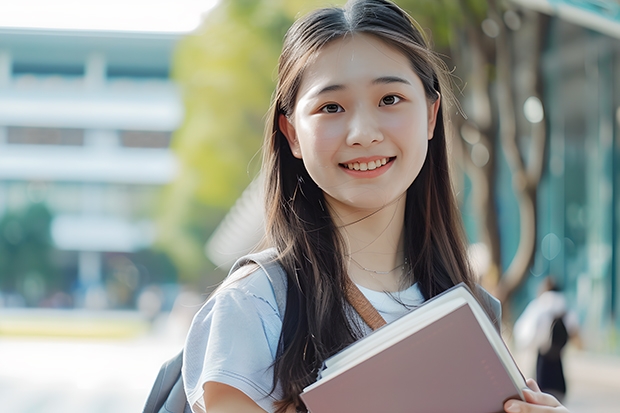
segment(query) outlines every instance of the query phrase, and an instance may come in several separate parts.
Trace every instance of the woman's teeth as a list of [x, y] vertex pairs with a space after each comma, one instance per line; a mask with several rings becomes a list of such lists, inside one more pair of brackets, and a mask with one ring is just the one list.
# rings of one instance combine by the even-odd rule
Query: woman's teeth
[[360, 163], [356, 162], [354, 163], [342, 164], [350, 170], [362, 171], [373, 170], [379, 168], [387, 163], [389, 158], [382, 158], [382, 159], [365, 163]]

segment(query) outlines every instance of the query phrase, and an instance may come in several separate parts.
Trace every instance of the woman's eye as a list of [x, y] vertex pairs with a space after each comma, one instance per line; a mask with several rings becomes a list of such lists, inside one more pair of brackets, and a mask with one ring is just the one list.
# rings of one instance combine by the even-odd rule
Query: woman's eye
[[381, 106], [386, 106], [393, 105], [399, 102], [401, 99], [400, 97], [393, 95], [389, 95], [382, 98], [380, 105]]
[[337, 104], [327, 104], [321, 108], [321, 111], [327, 113], [336, 113], [341, 112], [343, 111], [342, 107]]

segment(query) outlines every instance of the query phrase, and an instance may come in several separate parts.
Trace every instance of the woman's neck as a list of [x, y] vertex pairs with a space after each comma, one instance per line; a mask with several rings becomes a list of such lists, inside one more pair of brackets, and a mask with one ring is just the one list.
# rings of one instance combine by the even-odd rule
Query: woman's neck
[[344, 258], [348, 265], [348, 272], [352, 280], [358, 284], [371, 289], [381, 291], [397, 291], [403, 288], [404, 242], [404, 225], [405, 195], [398, 200], [375, 211], [346, 211], [346, 215], [341, 211], [332, 214], [346, 245], [348, 256]]

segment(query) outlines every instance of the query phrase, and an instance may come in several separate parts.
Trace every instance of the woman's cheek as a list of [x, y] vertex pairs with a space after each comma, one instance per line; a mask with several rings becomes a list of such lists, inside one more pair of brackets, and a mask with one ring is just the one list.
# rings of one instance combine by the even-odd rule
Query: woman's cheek
[[399, 136], [409, 136], [416, 132], [422, 132], [423, 127], [425, 124], [413, 114], [401, 112], [386, 116], [383, 120], [384, 131], [385, 130], [392, 136], [398, 137]]
[[338, 147], [340, 142], [339, 141], [342, 137], [344, 133], [344, 128], [339, 122], [335, 122], [318, 122], [308, 131], [312, 138], [316, 150], [326, 151]]

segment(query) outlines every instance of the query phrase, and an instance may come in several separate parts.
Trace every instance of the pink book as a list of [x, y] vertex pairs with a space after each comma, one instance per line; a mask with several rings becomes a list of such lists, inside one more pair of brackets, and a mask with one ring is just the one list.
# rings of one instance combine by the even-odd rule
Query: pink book
[[312, 413], [491, 413], [503, 412], [503, 403], [510, 398], [523, 399], [522, 389], [526, 387], [525, 380], [505, 344], [485, 312], [466, 286], [459, 284], [406, 315], [376, 331], [327, 360], [318, 381], [304, 389], [301, 398]]

